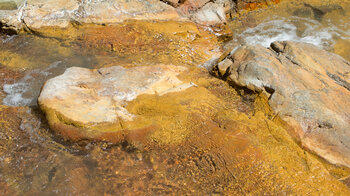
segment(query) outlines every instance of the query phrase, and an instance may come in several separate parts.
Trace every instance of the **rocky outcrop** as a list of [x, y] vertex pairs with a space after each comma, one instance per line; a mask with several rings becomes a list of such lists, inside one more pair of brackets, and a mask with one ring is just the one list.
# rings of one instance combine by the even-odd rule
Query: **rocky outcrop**
[[125, 108], [127, 104], [141, 94], [156, 94], [160, 96], [172, 92], [182, 91], [195, 85], [191, 83], [184, 83], [175, 76], [186, 70], [184, 67], [168, 66], [144, 66], [131, 68], [127, 69], [119, 66], [113, 66], [115, 67], [103, 68], [96, 70], [92, 70], [84, 68], [74, 67], [67, 69], [63, 75], [51, 79], [46, 82], [38, 99], [39, 105], [46, 114], [50, 125], [53, 129], [61, 133], [69, 139], [73, 140], [86, 138], [91, 139], [99, 138], [105, 133], [109, 133], [117, 132], [124, 129], [137, 128], [145, 128], [145, 125], [140, 125], [136, 127], [126, 125], [128, 121], [139, 120], [137, 116], [131, 113]]
[[[42, 27], [49, 27], [51, 26], [63, 28], [67, 27], [70, 23], [77, 24], [83, 23], [104, 24], [114, 24], [133, 19], [138, 20], [151, 20], [162, 21], [166, 20], [181, 21], [189, 21], [190, 13], [188, 12], [182, 12], [168, 4], [158, 0], [144, 0], [140, 1], [134, 0], [130, 1], [122, 0], [92, 1], [61, 0], [27, 0], [23, 1], [19, 1], [15, 3], [11, 1], [11, 5], [18, 5], [9, 10], [9, 6], [4, 7], [0, 11], [0, 22], [2, 30], [8, 33], [13, 33], [23, 28], [30, 31], [36, 30]], [[206, 17], [209, 21], [221, 22], [222, 18], [217, 20], [217, 15], [214, 14], [215, 19], [209, 19], [207, 15]]]
[[83, 23], [108, 24], [119, 23], [129, 19], [146, 20], [186, 20], [178, 14], [174, 8], [157, 0], [146, 0], [138, 1], [134, 0], [130, 1], [122, 0], [92, 1], [88, 1], [54, 0], [50, 1], [44, 0], [31, 0], [26, 2], [23, 12], [23, 20], [26, 25], [31, 28], [37, 29], [44, 26], [50, 26], [67, 27], [69, 23], [74, 22]]
[[327, 52], [309, 44], [289, 42], [273, 42], [270, 48], [265, 48], [261, 46], [243, 46], [233, 51], [225, 58], [214, 67], [213, 72], [229, 81], [234, 85], [246, 88], [256, 92], [264, 92], [269, 98], [269, 104], [281, 117], [295, 128], [295, 133], [302, 144], [304, 146], [332, 163], [343, 165], [350, 167], [350, 94], [350, 63], [345, 60], [340, 56]]
[[276, 0], [270, 1], [250, 1], [214, 0], [216, 1], [202, 0], [185, 0], [181, 1], [165, 0], [120, 0], [90, 1], [84, 0], [80, 1], [76, 0], [17, 0], [3, 3], [0, 4], [0, 29], [7, 34], [13, 34], [22, 29], [32, 32], [44, 27], [54, 27], [65, 28], [71, 24], [75, 25], [84, 23], [103, 24], [114, 24], [123, 22], [126, 20], [145, 20], [166, 21], [170, 20], [175, 21], [192, 21], [201, 25], [216, 25], [225, 23], [227, 18], [230, 18], [232, 13], [236, 12], [239, 9], [245, 9], [251, 4], [264, 5], [268, 5]]
[[129, 19], [144, 20], [171, 20], [182, 21], [187, 19], [181, 15], [171, 6], [157, 0], [146, 0], [138, 1], [134, 0], [130, 1], [122, 0], [92, 1], [62, 0], [27, 0], [18, 2], [18, 8], [14, 10], [0, 10], [0, 19], [2, 26], [8, 29], [12, 28], [14, 32], [23, 28], [31, 31], [42, 27], [53, 26], [63, 28], [72, 23], [84, 23], [107, 24], [119, 23]]

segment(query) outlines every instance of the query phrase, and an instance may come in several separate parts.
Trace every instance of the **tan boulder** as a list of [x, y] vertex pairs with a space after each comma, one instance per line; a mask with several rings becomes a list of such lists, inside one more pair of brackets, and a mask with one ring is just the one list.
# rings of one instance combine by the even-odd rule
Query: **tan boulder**
[[29, 0], [24, 9], [23, 20], [28, 27], [37, 29], [41, 27], [50, 26], [67, 27], [69, 23], [73, 22], [102, 24], [119, 23], [127, 19], [150, 20], [181, 20], [182, 18], [176, 11], [174, 8], [166, 4], [156, 0], [148, 0], [138, 1], [134, 0], [130, 1], [122, 0], [92, 1], [86, 1], [56, 0]]
[[[343, 165], [350, 167], [350, 67], [350, 63], [341, 57], [323, 50], [315, 46], [309, 44], [289, 42], [274, 42], [269, 49], [261, 46], [242, 46], [225, 58], [234, 61], [226, 74], [228, 80], [239, 86], [244, 87], [257, 92], [263, 92], [269, 96], [269, 103], [276, 112], [285, 120], [295, 127], [295, 131], [303, 146], [304, 146], [332, 163]], [[220, 68], [214, 68], [214, 70], [222, 71]]]
[[183, 67], [171, 66], [159, 66], [145, 66], [130, 68], [128, 69], [118, 66], [93, 70], [84, 68], [74, 67], [67, 69], [64, 74], [47, 81], [44, 86], [38, 99], [39, 104], [41, 108], [46, 114], [51, 127], [62, 134], [67, 138], [72, 140], [85, 138], [92, 139], [98, 138], [105, 133], [110, 133], [117, 132], [123, 129], [134, 129], [148, 127], [140, 122], [136, 125], [124, 125], [137, 119], [137, 116], [131, 113], [126, 109], [127, 103], [133, 100], [138, 96], [142, 94], [157, 94], [161, 96], [167, 93], [181, 91], [195, 85], [191, 83], [185, 83], [179, 80], [176, 76], [187, 69]]
[[183, 21], [189, 20], [177, 12], [175, 8], [163, 2], [156, 0], [141, 0], [143, 1], [133, 0], [129, 1], [125, 0], [90, 1], [66, 0], [18, 0], [16, 3], [16, 9], [12, 4], [13, 9], [0, 10], [0, 28], [7, 33], [15, 33], [23, 28], [29, 31], [37, 30], [43, 27], [56, 27], [63, 28], [68, 27], [69, 24], [74, 23], [112, 24], [119, 23], [132, 19], [139, 20], [153, 20], [162, 21], [166, 20]]
[[200, 24], [207, 25], [211, 25], [220, 24], [226, 22], [226, 13], [233, 9], [235, 4], [228, 0], [223, 0], [212, 2], [207, 0], [195, 1], [171, 1], [149, 0], [119, 0], [89, 1], [85, 0], [81, 1], [75, 0], [17, 0], [19, 1], [4, 4], [0, 4], [0, 8], [6, 6], [6, 10], [0, 10], [0, 28], [7, 33], [14, 33], [22, 29], [29, 31], [37, 31], [41, 28], [46, 27], [52, 27], [65, 28], [72, 24], [74, 25], [87, 23], [90, 24], [114, 24], [121, 23], [127, 20], [167, 21], [193, 21]]

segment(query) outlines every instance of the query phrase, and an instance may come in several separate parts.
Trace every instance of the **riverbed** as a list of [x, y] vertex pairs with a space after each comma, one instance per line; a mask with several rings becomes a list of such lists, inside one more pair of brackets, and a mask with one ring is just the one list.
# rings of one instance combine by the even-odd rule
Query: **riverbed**
[[[220, 148], [207, 152], [206, 145], [211, 142], [224, 145], [229, 145], [219, 139], [227, 134], [213, 133], [210, 138], [197, 132], [190, 141], [181, 146], [158, 146], [136, 147], [125, 142], [118, 144], [112, 144], [105, 142], [83, 141], [76, 143], [66, 141], [50, 129], [44, 115], [38, 107], [37, 100], [44, 82], [61, 74], [68, 68], [74, 66], [89, 68], [97, 68], [115, 65], [129, 67], [143, 65], [166, 64], [184, 65], [188, 67], [198, 66], [210, 58], [197, 49], [214, 38], [203, 36], [203, 40], [198, 41], [195, 33], [187, 33], [177, 40], [165, 38], [160, 34], [154, 37], [156, 42], [149, 41], [149, 45], [156, 45], [153, 50], [147, 51], [149, 47], [135, 43], [134, 48], [123, 45], [117, 46], [94, 41], [86, 42], [93, 34], [89, 31], [79, 40], [65, 40], [56, 37], [40, 36], [34, 34], [2, 35], [0, 42], [0, 83], [1, 87], [0, 96], [3, 106], [0, 106], [0, 171], [0, 194], [11, 195], [15, 194], [24, 195], [99, 195], [172, 194], [244, 194], [248, 190], [254, 189], [254, 184], [258, 184], [259, 190], [253, 193], [287, 194], [294, 188], [281, 186], [278, 177], [270, 177], [276, 181], [275, 185], [253, 182], [240, 186], [249, 171], [260, 176], [267, 176], [271, 174], [262, 172], [268, 166], [260, 160], [259, 152], [253, 150], [245, 136], [236, 136], [231, 142], [232, 146], [221, 149], [228, 150], [242, 148], [232, 162], [243, 165], [234, 171], [217, 169], [213, 155], [220, 161]], [[235, 18], [228, 23], [233, 33], [231, 39], [220, 42], [221, 48], [211, 49], [212, 54], [231, 49], [243, 44], [258, 44], [268, 47], [274, 41], [293, 41], [311, 43], [350, 60], [350, 6], [309, 7], [309, 5], [298, 6], [293, 10], [284, 4], [279, 7], [264, 8], [255, 12], [243, 13], [240, 18]], [[252, 118], [255, 105], [249, 96], [241, 98], [237, 92], [230, 92], [234, 98], [232, 107]], [[115, 27], [126, 34], [129, 27]], [[210, 77], [204, 69], [198, 75]], [[141, 36], [149, 36], [146, 32], [136, 31]], [[154, 50], [162, 54], [152, 57]], [[223, 88], [224, 84], [220, 83], [218, 89]], [[223, 157], [230, 155], [222, 151]], [[115, 31], [112, 27], [106, 33]], [[188, 40], [195, 40], [191, 46]], [[123, 47], [128, 51], [117, 50]], [[325, 10], [320, 14], [317, 10]], [[270, 192], [265, 190], [273, 187]], [[135, 25], [131, 21], [129, 26]], [[252, 179], [254, 174], [247, 179]]]

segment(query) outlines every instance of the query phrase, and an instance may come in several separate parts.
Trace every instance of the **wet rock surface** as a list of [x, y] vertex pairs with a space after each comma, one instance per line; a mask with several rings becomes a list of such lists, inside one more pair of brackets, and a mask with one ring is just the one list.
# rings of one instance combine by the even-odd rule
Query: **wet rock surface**
[[285, 120], [295, 127], [295, 133], [302, 144], [304, 146], [332, 163], [349, 166], [350, 149], [348, 145], [350, 143], [349, 122], [350, 95], [349, 86], [350, 63], [338, 55], [332, 54], [312, 45], [302, 43], [288, 42], [273, 42], [270, 48], [265, 48], [261, 46], [243, 46], [234, 51], [215, 67], [214, 70], [220, 77], [225, 78], [234, 85], [240, 86], [256, 92], [262, 92], [268, 95], [270, 106]]

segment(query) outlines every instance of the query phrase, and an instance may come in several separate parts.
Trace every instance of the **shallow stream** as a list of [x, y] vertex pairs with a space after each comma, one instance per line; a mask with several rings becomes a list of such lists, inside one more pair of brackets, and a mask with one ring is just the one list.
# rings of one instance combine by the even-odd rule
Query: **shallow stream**
[[[7, 130], [0, 133], [0, 194], [11, 195], [16, 193], [30, 195], [42, 194], [47, 195], [55, 194], [62, 195], [95, 195], [104, 193], [112, 195], [119, 194], [167, 194], [172, 192], [185, 193], [203, 191], [202, 187], [192, 186], [191, 190], [187, 189], [189, 183], [196, 184], [195, 179], [189, 179], [175, 174], [186, 167], [176, 164], [197, 153], [181, 154], [179, 149], [157, 149], [145, 151], [132, 148], [128, 144], [112, 145], [105, 143], [93, 143], [85, 142], [74, 144], [64, 141], [50, 130], [44, 117], [37, 107], [37, 100], [42, 86], [47, 79], [54, 77], [63, 73], [66, 68], [73, 66], [95, 68], [122, 62], [121, 65], [132, 65], [134, 61], [129, 61], [122, 57], [115, 57], [113, 52], [87, 51], [77, 43], [69, 42], [63, 42], [59, 39], [39, 37], [34, 35], [16, 35], [14, 36], [3, 36], [0, 40], [0, 84], [2, 88], [0, 95], [3, 105], [14, 106], [0, 110], [0, 129]], [[273, 10], [258, 12], [255, 19], [253, 14], [230, 22], [234, 34], [232, 42], [228, 43], [231, 48], [241, 44], [260, 44], [267, 47], [274, 41], [281, 41], [290, 40], [311, 43], [338, 54], [350, 61], [350, 4], [349, 7], [329, 7], [324, 14], [317, 15], [312, 8], [305, 6], [285, 13], [281, 10], [274, 14]], [[4, 119], [12, 124], [3, 123]], [[15, 127], [20, 124], [20, 129]], [[146, 62], [150, 64], [155, 62]]]

